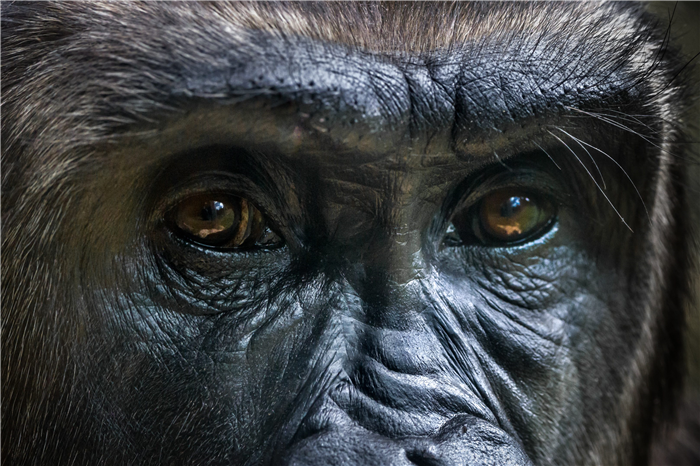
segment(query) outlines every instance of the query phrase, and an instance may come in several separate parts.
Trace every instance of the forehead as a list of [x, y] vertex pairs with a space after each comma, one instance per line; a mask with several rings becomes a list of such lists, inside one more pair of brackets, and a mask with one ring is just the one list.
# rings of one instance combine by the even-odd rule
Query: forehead
[[595, 3], [572, 2], [567, 4], [548, 2], [343, 2], [257, 3], [217, 3], [202, 6], [201, 14], [213, 16], [220, 20], [249, 29], [308, 37], [326, 42], [342, 43], [359, 49], [377, 52], [423, 54], [437, 50], [458, 47], [464, 43], [486, 39], [507, 40], [519, 34], [555, 33], [565, 27], [569, 35], [582, 34], [594, 36], [596, 32], [591, 26], [602, 20], [617, 23], [615, 28], [606, 29], [606, 35], [623, 34], [629, 27], [629, 17], [620, 18], [618, 6]]
[[[547, 117], [567, 107], [600, 109], [612, 94], [615, 100], [640, 90], [634, 72], [652, 66], [653, 50], [632, 6], [612, 4], [476, 3], [358, 3], [229, 3], [209, 2], [93, 3], [65, 2], [50, 5], [38, 13], [33, 6], [17, 6], [20, 15], [26, 9], [25, 27], [37, 41], [29, 43], [20, 38], [26, 51], [42, 56], [23, 75], [17, 67], [17, 90], [12, 98], [19, 108], [17, 128], [41, 128], [51, 146], [41, 146], [36, 152], [59, 151], [68, 158], [72, 146], [113, 138], [117, 134], [143, 129], [143, 122], [163, 121], [163, 113], [195, 103], [221, 109], [221, 103], [245, 120], [229, 127], [247, 133], [253, 121], [245, 116], [248, 104], [260, 103], [255, 114], [274, 124], [258, 125], [254, 128], [287, 128], [279, 138], [296, 145], [298, 120], [316, 115], [318, 121], [308, 121], [309, 131], [324, 146], [328, 137], [353, 138], [360, 134], [380, 137], [362, 137], [367, 150], [418, 135], [420, 147], [430, 141], [447, 141], [437, 148], [490, 155], [500, 147], [476, 147], [473, 141], [503, 141], [503, 133], [521, 127], [521, 121]], [[345, 123], [359, 121], [351, 130]], [[23, 100], [39, 103], [23, 106]], [[3, 42], [13, 38], [3, 33]]]
[[[509, 143], [501, 134], [520, 132], [525, 121], [554, 115], [556, 106], [583, 107], [623, 88], [625, 92], [632, 88], [632, 68], [645, 63], [648, 53], [629, 40], [639, 26], [629, 11], [618, 11], [620, 6], [596, 4], [500, 3], [305, 2], [301, 3], [235, 3], [171, 4], [164, 10], [156, 4], [151, 27], [161, 28], [166, 35], [172, 31], [167, 22], [182, 24], [179, 33], [188, 35], [187, 40], [173, 40], [167, 45], [176, 52], [198, 42], [201, 56], [188, 52], [175, 57], [181, 64], [179, 79], [171, 88], [171, 93], [209, 100], [226, 99], [275, 101], [271, 112], [256, 110], [256, 115], [273, 114], [277, 128], [287, 126], [287, 135], [275, 136], [295, 146], [299, 118], [316, 117], [305, 124], [322, 146], [333, 143], [360, 145], [366, 150], [379, 150], [411, 139], [420, 147], [442, 140], [436, 149], [489, 154]], [[279, 123], [286, 110], [279, 103], [295, 103], [291, 121]], [[489, 140], [487, 149], [473, 142], [478, 140]], [[197, 28], [187, 28], [188, 22], [197, 22]], [[364, 134], [361, 144], [353, 137]], [[361, 123], [351, 127], [349, 120]]]

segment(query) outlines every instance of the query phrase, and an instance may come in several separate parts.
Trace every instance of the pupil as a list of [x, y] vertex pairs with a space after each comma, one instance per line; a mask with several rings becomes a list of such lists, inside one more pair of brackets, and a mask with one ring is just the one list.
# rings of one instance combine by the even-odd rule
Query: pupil
[[212, 201], [203, 207], [200, 214], [203, 221], [210, 222], [215, 220], [222, 215], [225, 208], [224, 204], [219, 201]]
[[[500, 212], [501, 217], [509, 218], [517, 215], [522, 207], [522, 202], [520, 196], [513, 196], [504, 202], [501, 207]], [[527, 199], [524, 200], [527, 202]]]

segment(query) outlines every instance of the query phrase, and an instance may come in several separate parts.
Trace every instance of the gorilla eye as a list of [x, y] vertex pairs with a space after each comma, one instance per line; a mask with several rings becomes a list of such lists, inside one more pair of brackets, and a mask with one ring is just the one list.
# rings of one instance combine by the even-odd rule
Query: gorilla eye
[[215, 193], [204, 193], [191, 196], [179, 202], [168, 214], [168, 219], [171, 229], [187, 240], [203, 245], [220, 249], [227, 249], [254, 246], [273, 247], [280, 244], [281, 240], [266, 224], [265, 218], [259, 210], [251, 203], [247, 199], [227, 194]]
[[506, 188], [491, 192], [478, 201], [475, 206], [458, 211], [454, 216], [448, 230], [447, 241], [454, 243], [458, 236], [459, 244], [473, 243], [475, 239], [480, 243], [498, 246], [507, 246], [535, 239], [545, 233], [552, 225], [556, 217], [556, 209], [552, 202], [538, 194], [518, 188]]

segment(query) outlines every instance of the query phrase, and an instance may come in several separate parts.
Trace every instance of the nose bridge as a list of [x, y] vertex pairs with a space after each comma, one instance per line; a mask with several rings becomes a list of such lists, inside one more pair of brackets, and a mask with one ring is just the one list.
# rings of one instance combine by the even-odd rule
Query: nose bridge
[[384, 279], [399, 285], [405, 284], [419, 277], [425, 266], [422, 250], [423, 233], [425, 220], [425, 209], [420, 209], [416, 186], [418, 173], [413, 173], [406, 166], [391, 171], [375, 192], [376, 196], [364, 227], [368, 230], [355, 238], [345, 238], [352, 243], [348, 246], [360, 254], [354, 255], [354, 263], [364, 269], [364, 275], [373, 280]]
[[350, 269], [346, 277], [362, 301], [362, 320], [374, 326], [407, 329], [419, 324], [419, 317], [421, 313], [420, 284], [422, 278], [427, 272], [422, 247], [423, 237], [419, 222], [414, 219], [410, 208], [395, 202], [375, 219], [373, 227], [376, 232], [366, 244], [362, 246], [362, 253], [354, 257], [348, 265]]
[[375, 226], [379, 232], [367, 246], [366, 251], [360, 258], [361, 264], [365, 271], [365, 275], [372, 280], [385, 280], [397, 285], [404, 285], [420, 278], [424, 270], [425, 264], [422, 248], [422, 233], [418, 224], [412, 223], [409, 212], [401, 212], [389, 219], [376, 219], [379, 224]]
[[325, 243], [323, 265], [334, 268], [333, 274], [340, 272], [361, 302], [362, 319], [374, 319], [375, 324], [395, 326], [401, 321], [414, 320], [408, 316], [417, 314], [419, 300], [413, 291], [427, 271], [423, 248], [424, 234], [434, 212], [420, 195], [420, 188], [425, 172], [415, 155], [411, 155], [411, 146], [402, 146], [380, 160], [357, 164], [329, 164], [320, 171], [319, 183], [314, 201], [323, 204], [321, 212], [329, 235]]

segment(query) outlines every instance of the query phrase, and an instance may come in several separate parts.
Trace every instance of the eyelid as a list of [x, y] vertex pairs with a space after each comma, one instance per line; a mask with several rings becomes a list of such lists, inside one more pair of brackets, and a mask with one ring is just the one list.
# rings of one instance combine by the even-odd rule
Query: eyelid
[[[164, 219], [169, 230], [186, 241], [208, 249], [231, 252], [249, 250], [255, 247], [268, 248], [276, 248], [282, 246], [284, 242], [281, 236], [271, 229], [266, 217], [249, 199], [227, 193], [207, 191], [186, 198], [171, 209], [166, 215]], [[217, 217], [211, 214], [211, 207], [214, 203], [219, 204], [222, 210], [228, 209], [228, 214]], [[232, 221], [229, 225], [217, 230], [212, 228], [218, 226], [217, 221]], [[202, 213], [209, 218], [202, 220]], [[205, 232], [204, 237], [198, 232]]]
[[448, 220], [458, 211], [472, 208], [485, 197], [494, 192], [503, 189], [522, 189], [540, 196], [545, 196], [554, 204], [560, 207], [564, 205], [567, 195], [566, 191], [557, 180], [546, 172], [529, 168], [516, 168], [509, 171], [500, 171], [494, 174], [490, 171], [472, 181], [462, 192], [467, 192], [453, 206], [449, 211]]
[[218, 193], [247, 199], [255, 205], [272, 224], [276, 224], [276, 210], [263, 191], [250, 179], [242, 175], [225, 172], [210, 171], [198, 174], [183, 181], [173, 185], [160, 195], [158, 200], [152, 209], [152, 216], [154, 220], [162, 219], [166, 214], [181, 202], [188, 198], [199, 194], [212, 193]]

